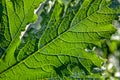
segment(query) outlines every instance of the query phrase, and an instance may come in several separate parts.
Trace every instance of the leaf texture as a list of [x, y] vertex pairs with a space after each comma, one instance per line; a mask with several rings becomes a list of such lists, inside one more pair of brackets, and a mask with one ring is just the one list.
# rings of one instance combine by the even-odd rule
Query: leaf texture
[[[101, 46], [101, 40], [105, 39], [109, 39], [110, 37], [116, 30], [111, 23], [116, 18], [119, 13], [115, 10], [109, 7], [110, 3], [105, 0], [84, 0], [72, 1], [69, 3], [64, 3], [66, 2], [61, 3], [62, 0], [58, 2], [56, 0], [53, 6], [50, 10], [50, 12], [48, 12], [46, 8], [50, 5], [48, 0], [45, 2], [41, 11], [40, 16], [42, 20], [39, 25], [34, 25], [36, 24], [31, 25], [29, 29], [26, 32], [23, 38], [23, 41], [18, 40], [20, 35], [21, 30], [25, 28], [26, 24], [31, 22], [33, 17], [33, 11], [38, 5], [41, 1], [37, 0], [31, 1], [23, 0], [25, 1], [19, 0], [21, 1], [5, 1], [3, 0], [2, 4], [0, 4], [1, 8], [5, 7], [4, 11], [7, 16], [0, 15], [1, 21], [1, 24], [0, 29], [7, 27], [10, 29], [8, 30], [2, 30], [7, 32], [5, 36], [9, 36], [10, 38], [7, 44], [6, 38], [2, 35], [6, 33], [0, 32], [2, 37], [1, 41], [5, 41], [5, 43], [1, 42], [0, 45], [1, 49], [7, 47], [1, 59], [0, 64], [0, 80], [28, 80], [26, 79], [34, 80], [47, 78], [64, 77], [73, 77], [73, 75], [76, 71], [79, 77], [82, 76], [90, 75], [94, 74], [92, 71], [94, 67], [100, 67], [103, 61], [100, 57], [95, 54], [92, 50], [94, 46]], [[5, 44], [6, 42], [6, 46], [2, 46], [2, 44]], [[2, 20], [4, 19], [7, 21], [3, 22]], [[7, 13], [5, 12], [7, 9]], [[26, 15], [25, 17], [25, 13], [26, 11]], [[7, 22], [8, 24], [4, 23]], [[1, 25], [6, 24], [3, 26]], [[5, 17], [7, 18], [2, 18]]]
[[0, 61], [0, 65], [3, 65], [0, 67], [7, 68], [2, 64], [5, 64], [8, 68], [11, 64], [12, 66], [16, 61], [14, 55], [14, 53], [16, 49], [20, 43], [20, 37], [19, 39], [22, 30], [24, 30], [27, 24], [34, 21], [35, 19], [35, 17], [34, 12], [33, 12], [36, 7], [40, 5], [38, 4], [44, 0], [30, 0], [32, 1], [24, 0], [25, 1], [21, 0], [9, 0], [11, 1], [7, 0], [1, 0], [1, 9], [2, 7], [1, 15], [0, 32], [1, 30], [0, 35], [1, 39], [0, 40], [0, 49], [3, 55], [2, 54], [2, 59]]

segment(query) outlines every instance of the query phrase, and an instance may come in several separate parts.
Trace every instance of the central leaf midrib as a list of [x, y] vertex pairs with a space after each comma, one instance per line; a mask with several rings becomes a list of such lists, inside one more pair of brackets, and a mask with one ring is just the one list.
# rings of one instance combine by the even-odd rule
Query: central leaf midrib
[[[69, 31], [69, 29], [70, 29], [78, 24], [82, 21], [86, 19], [87, 18], [92, 15], [100, 9], [98, 8], [99, 9], [93, 12], [93, 13], [88, 16], [87, 16], [79, 21], [78, 23], [71, 27], [71, 24], [70, 27], [68, 29], [63, 32], [53, 39], [48, 43], [39, 49], [38, 52], [40, 50], [51, 43], [55, 40], [57, 39], [62, 35], [63, 35]], [[88, 10], [87, 9], [87, 11], [88, 11]], [[87, 13], [87, 12], [86, 11], [86, 13]], [[74, 17], [75, 17], [75, 16], [74, 15]], [[74, 18], [73, 17], [73, 19], [74, 19]]]
[[[39, 49], [33, 53], [29, 55], [29, 56], [22, 60], [17, 63], [16, 63], [13, 65], [2, 71], [0, 74], [2, 74], [6, 71], [10, 69], [15, 66], [17, 66], [17, 65], [22, 63], [23, 62], [28, 58], [29, 58], [39, 52], [40, 52], [41, 48], [42, 49], [57, 39], [62, 35], [63, 35], [68, 32], [71, 27], [69, 27], [68, 30], [64, 31], [63, 33], [59, 35], [50, 42]], [[88, 16], [87, 16], [79, 21], [76, 25], [72, 26], [73, 27], [80, 23], [80, 22], [84, 20], [93, 14], [97, 11], [100, 9], [98, 7], [98, 10], [94, 11], [94, 13], [93, 13]], [[87, 12], [86, 11], [86, 13], [87, 13]], [[75, 17], [75, 16], [74, 15], [74, 17]], [[73, 17], [73, 19], [74, 19], [74, 18]], [[16, 38], [17, 38], [17, 37], [16, 36]]]

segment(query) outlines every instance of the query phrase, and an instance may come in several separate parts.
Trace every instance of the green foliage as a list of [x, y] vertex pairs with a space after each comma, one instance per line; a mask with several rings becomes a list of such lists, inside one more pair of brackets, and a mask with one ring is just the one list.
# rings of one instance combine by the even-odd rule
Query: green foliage
[[[1, 0], [0, 3], [0, 53], [2, 53], [2, 55], [0, 61], [0, 80], [25, 80], [29, 79], [33, 80], [49, 78], [63, 78], [67, 79], [72, 78], [100, 78], [101, 69], [99, 69], [104, 61], [104, 60], [97, 56], [95, 52], [92, 50], [94, 46], [101, 46], [101, 41], [105, 39], [109, 39], [110, 37], [116, 30], [111, 23], [115, 19], [116, 19], [120, 11], [116, 8], [114, 9], [110, 7], [111, 1], [103, 0], [69, 0], [69, 2], [61, 0], [59, 2], [56, 0], [55, 1], [54, 5], [48, 10], [48, 6], [50, 6], [49, 1], [46, 1], [43, 6], [42, 4], [43, 10], [42, 8], [40, 14], [41, 20], [40, 25], [36, 25], [34, 24], [30, 26], [29, 27], [25, 33], [25, 35], [20, 40], [20, 35], [23, 30], [25, 30], [26, 25], [36, 20], [36, 16], [34, 14], [34, 9], [38, 7], [40, 3], [44, 1], [45, 0]], [[98, 70], [94, 69], [98, 67]]]

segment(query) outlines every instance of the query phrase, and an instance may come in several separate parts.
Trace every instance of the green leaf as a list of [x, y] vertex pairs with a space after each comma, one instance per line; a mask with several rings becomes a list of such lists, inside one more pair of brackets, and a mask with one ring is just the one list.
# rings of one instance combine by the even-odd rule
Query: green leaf
[[[0, 3], [1, 7], [0, 5], [1, 9], [2, 7], [1, 11], [1, 15], [0, 13], [1, 18], [0, 27], [0, 38], [1, 36], [0, 43], [0, 50], [1, 50], [0, 52], [3, 54], [1, 59], [0, 61], [0, 65], [1, 65], [3, 66], [0, 66], [4, 68], [0, 69], [0, 71], [1, 71], [8, 68], [10, 66], [14, 64], [15, 62], [16, 64], [15, 56], [14, 58], [14, 53], [16, 49], [20, 43], [20, 38], [19, 38], [21, 34], [21, 31], [25, 29], [26, 25], [31, 22], [35, 21], [35, 17], [34, 12], [33, 12], [36, 7], [37, 9], [37, 5], [38, 7], [41, 1], [42, 2], [45, 0], [30, 0], [32, 1], [24, 0], [25, 1], [21, 0], [1, 0]], [[4, 63], [5, 65], [7, 67], [4, 67]]]
[[[92, 50], [94, 46], [101, 46], [101, 40], [105, 39], [109, 39], [110, 37], [116, 30], [111, 23], [117, 17], [118, 13], [113, 9], [109, 7], [111, 3], [104, 0], [77, 0], [66, 3], [66, 1], [56, 1], [50, 10], [50, 12], [48, 12], [49, 6], [50, 6], [49, 1], [46, 1], [43, 6], [43, 10], [42, 8], [39, 16], [41, 17], [40, 26], [37, 22], [33, 24], [32, 24], [26, 32], [21, 41], [19, 39], [21, 31], [24, 30], [25, 26], [29, 23], [33, 21], [34, 17], [33, 11], [38, 5], [41, 1], [39, 0], [30, 1], [26, 0], [22, 1], [23, 0], [17, 1], [12, 0], [10, 1], [6, 1], [2, 0], [2, 4], [0, 4], [1, 10], [3, 9], [2, 13], [5, 13], [7, 16], [0, 14], [1, 19], [1, 23], [0, 30], [5, 29], [7, 28], [8, 30], [3, 30], [3, 32], [0, 32], [0, 36], [4, 37], [0, 40], [1, 41], [0, 45], [1, 49], [5, 48], [4, 53], [1, 58], [0, 63], [0, 80], [25, 80], [29, 79], [33, 80], [49, 78], [66, 77], [70, 78], [71, 77], [75, 77], [74, 74], [76, 74], [80, 77], [90, 75], [94, 76], [94, 72], [91, 71], [95, 68], [100, 68], [102, 63], [104, 60], [97, 56], [95, 52]], [[6, 36], [8, 36], [9, 40], [7, 41], [5, 37]], [[99, 70], [97, 76], [99, 76], [100, 74]], [[8, 34], [3, 33], [6, 31], [7, 33]], [[5, 18], [5, 22], [3, 21]]]

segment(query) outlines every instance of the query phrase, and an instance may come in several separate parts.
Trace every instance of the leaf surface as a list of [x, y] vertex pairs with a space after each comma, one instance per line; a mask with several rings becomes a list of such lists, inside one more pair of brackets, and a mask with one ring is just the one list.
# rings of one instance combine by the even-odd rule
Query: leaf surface
[[[77, 2], [65, 3], [67, 4], [59, 2], [55, 1], [55, 2], [54, 6], [50, 9], [50, 12], [47, 11], [46, 7], [48, 7], [48, 2], [45, 3], [41, 13], [40, 16], [41, 18], [42, 16], [42, 20], [39, 25], [34, 24], [29, 27], [31, 28], [27, 30], [23, 38], [24, 41], [17, 44], [16, 45], [19, 35], [14, 34], [18, 32], [19, 31], [16, 31], [18, 23], [16, 23], [15, 30], [13, 30], [13, 26], [12, 22], [7, 22], [12, 26], [9, 31], [11, 35], [11, 39], [13, 38], [14, 41], [14, 35], [18, 36], [15, 38], [15, 42], [9, 44], [8, 49], [6, 49], [5, 53], [4, 58], [1, 58], [0, 67], [0, 79], [3, 80], [9, 79], [22, 80], [30, 79], [35, 80], [45, 78], [62, 77], [66, 76], [68, 77], [72, 77], [72, 74], [76, 71], [78, 71], [80, 77], [81, 76], [90, 75], [94, 73], [92, 71], [94, 67], [100, 67], [103, 61], [100, 57], [95, 54], [92, 50], [94, 46], [101, 46], [101, 40], [108, 38], [110, 38], [111, 34], [113, 34], [116, 30], [111, 23], [115, 19], [118, 14], [116, 11], [109, 7], [110, 3], [104, 0], [78, 0]], [[29, 14], [30, 16], [29, 18], [24, 18], [26, 19], [21, 26], [21, 28], [23, 24], [25, 25], [30, 22], [31, 18], [31, 14]], [[30, 5], [26, 5], [23, 7], [27, 10]], [[19, 3], [15, 5], [19, 6]], [[13, 8], [9, 7], [11, 9], [15, 8], [13, 6]], [[31, 9], [30, 7], [30, 12], [32, 13]], [[22, 15], [22, 12], [20, 12], [20, 15]], [[12, 21], [13, 19], [14, 18], [9, 19]], [[33, 7], [33, 11], [34, 9], [36, 7]], [[9, 46], [13, 46], [11, 47], [9, 49]]]
[[21, 0], [1, 0], [0, 3], [1, 7], [0, 5], [1, 10], [0, 13], [1, 11], [0, 15], [1, 19], [0, 26], [0, 54], [2, 54], [1, 60], [0, 61], [0, 65], [1, 67], [0, 72], [12, 65], [16, 63], [15, 55], [14, 53], [16, 49], [20, 43], [20, 39], [21, 31], [25, 30], [26, 25], [31, 22], [35, 21], [36, 17], [34, 14], [34, 10], [38, 5], [39, 7], [40, 2], [43, 2], [43, 0], [30, 0], [32, 1], [24, 0], [25, 1]]

